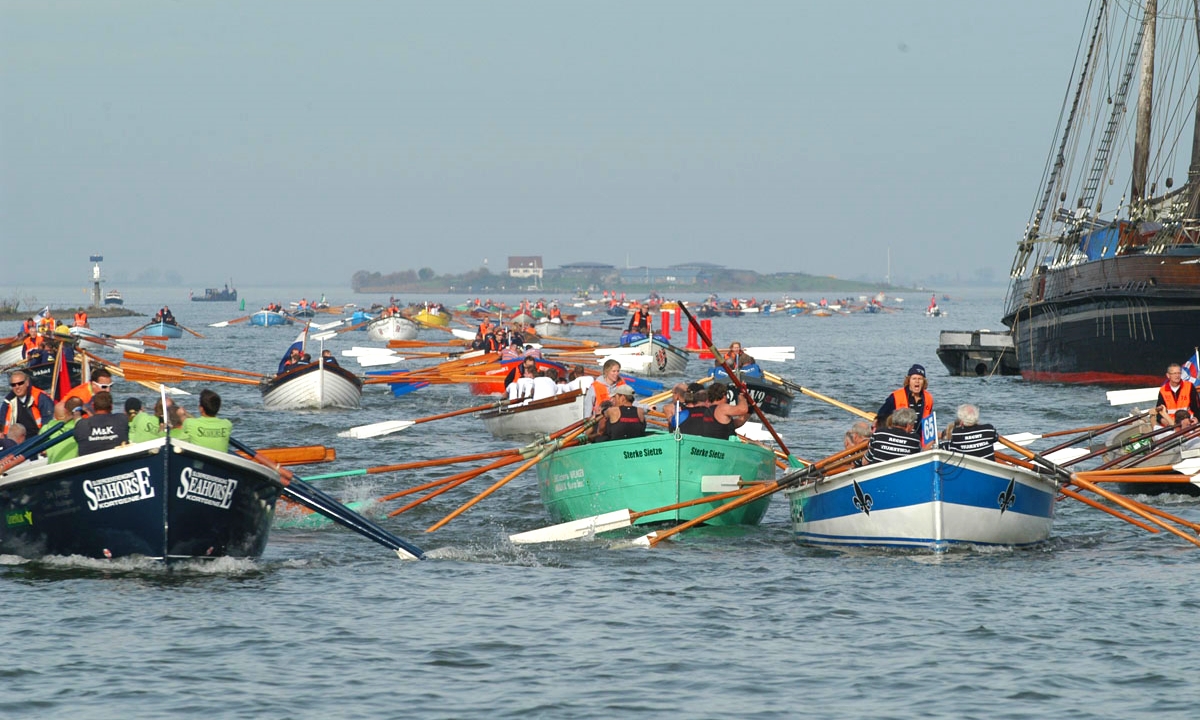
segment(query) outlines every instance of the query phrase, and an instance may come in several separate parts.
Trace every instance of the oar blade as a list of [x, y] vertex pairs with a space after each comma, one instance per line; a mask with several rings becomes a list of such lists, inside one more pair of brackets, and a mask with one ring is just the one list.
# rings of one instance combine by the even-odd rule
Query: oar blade
[[361, 367], [372, 367], [395, 364], [403, 361], [407, 358], [400, 356], [386, 356], [378, 354], [374, 355], [362, 355], [355, 357]]
[[337, 433], [339, 437], [362, 439], [381, 436], [401, 431], [415, 424], [414, 421], [400, 420], [398, 421], [384, 421], [351, 428], [349, 430]]
[[598, 533], [628, 527], [633, 523], [632, 512], [628, 508], [603, 514], [511, 535], [508, 539], [514, 544], [534, 544], [569, 540], [592, 536]]
[[1160, 388], [1154, 387], [1148, 388], [1110, 391], [1106, 392], [1106, 396], [1112, 406], [1132, 404], [1156, 402]]
[[1055, 464], [1063, 465], [1091, 453], [1085, 448], [1068, 447], [1042, 456], [1047, 460]]
[[1185, 458], [1179, 463], [1172, 466], [1177, 472], [1186, 475], [1194, 475], [1200, 472], [1200, 458]]
[[[1010, 441], [1023, 447], [1036, 440], [1041, 439], [1041, 435], [1025, 432], [1010, 434], [1003, 436]], [[1006, 447], [997, 441], [996, 448], [1002, 450]]]

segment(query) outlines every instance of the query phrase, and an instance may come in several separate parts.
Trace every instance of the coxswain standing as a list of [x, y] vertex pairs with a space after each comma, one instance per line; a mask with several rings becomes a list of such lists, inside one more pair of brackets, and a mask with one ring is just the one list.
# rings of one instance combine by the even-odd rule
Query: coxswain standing
[[904, 386], [890, 394], [877, 411], [875, 425], [876, 429], [885, 427], [888, 417], [899, 408], [912, 408], [917, 414], [918, 421], [923, 420], [933, 412], [933, 399], [927, 388], [928, 384], [924, 367], [918, 364], [913, 364], [908, 371]]

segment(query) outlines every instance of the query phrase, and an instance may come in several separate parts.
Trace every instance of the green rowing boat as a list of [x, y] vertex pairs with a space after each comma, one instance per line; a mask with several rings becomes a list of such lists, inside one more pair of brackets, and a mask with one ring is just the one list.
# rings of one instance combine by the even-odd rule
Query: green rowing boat
[[[740, 441], [655, 432], [639, 438], [583, 445], [556, 451], [537, 464], [539, 489], [543, 503], [555, 523], [571, 521], [623, 509], [644, 511], [698, 498], [726, 490], [739, 478], [745, 481], [769, 481], [775, 478], [774, 453], [769, 449]], [[713, 518], [713, 525], [752, 525], [761, 522], [770, 500], [769, 496]], [[686, 521], [717, 507], [721, 500], [638, 518], [636, 524]]]

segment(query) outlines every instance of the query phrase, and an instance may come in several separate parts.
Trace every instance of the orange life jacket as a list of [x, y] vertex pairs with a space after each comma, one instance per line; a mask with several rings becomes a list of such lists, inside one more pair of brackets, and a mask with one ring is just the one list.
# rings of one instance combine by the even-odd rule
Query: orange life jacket
[[86, 312], [81, 310], [76, 312], [74, 315], [74, 327], [86, 327], [88, 322], [88, 316]]
[[[34, 419], [39, 430], [43, 426], [43, 421], [38, 404], [40, 397], [45, 394], [41, 389], [33, 385], [31, 379], [26, 379], [29, 384], [29, 404], [27, 408]], [[8, 404], [8, 411], [5, 415], [3, 425], [0, 429], [0, 432], [7, 433], [8, 428], [17, 421], [18, 404], [19, 400], [15, 396]]]
[[72, 397], [79, 397], [85, 405], [91, 402], [94, 394], [91, 383], [85, 380], [78, 386], [70, 390], [67, 394], [62, 396], [61, 401], [63, 402]]
[[[909, 407], [908, 396], [906, 388], [899, 388], [892, 395], [896, 409]], [[922, 420], [927, 417], [932, 413], [933, 405], [933, 399], [931, 395], [927, 390], [923, 390], [923, 410], [921, 416]]]
[[[611, 398], [611, 393], [609, 387], [602, 382], [598, 381], [591, 384], [595, 395], [595, 407], [599, 408], [600, 404]], [[626, 384], [623, 379], [619, 379], [614, 387]]]
[[1193, 382], [1185, 381], [1181, 381], [1177, 398], [1171, 389], [1169, 381], [1163, 384], [1159, 394], [1159, 402], [1164, 405], [1169, 415], [1173, 416], [1176, 411], [1181, 410], [1190, 410], [1194, 388]]

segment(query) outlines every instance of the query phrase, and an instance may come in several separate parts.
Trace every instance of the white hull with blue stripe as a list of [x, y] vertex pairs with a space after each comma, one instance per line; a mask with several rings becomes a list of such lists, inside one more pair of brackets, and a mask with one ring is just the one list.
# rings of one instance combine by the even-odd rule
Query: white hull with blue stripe
[[1053, 479], [1025, 469], [941, 450], [934, 450], [867, 466], [817, 480], [787, 491], [795, 539], [805, 545], [910, 548], [942, 552], [956, 545], [1026, 546], [1046, 541], [1050, 537], [1057, 486]]

